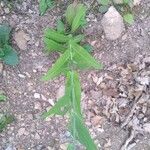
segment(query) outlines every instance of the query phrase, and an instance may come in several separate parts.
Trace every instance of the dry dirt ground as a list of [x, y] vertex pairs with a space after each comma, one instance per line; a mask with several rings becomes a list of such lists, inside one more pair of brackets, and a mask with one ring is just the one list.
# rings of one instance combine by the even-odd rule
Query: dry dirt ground
[[[132, 150], [150, 150], [150, 104], [149, 93], [150, 89], [149, 85], [150, 67], [150, 12], [150, 0], [143, 0], [141, 4], [134, 9], [135, 15], [135, 23], [131, 26], [126, 26], [126, 29], [119, 39], [114, 41], [110, 41], [106, 39], [102, 29], [101, 22], [102, 14], [96, 13], [91, 11], [88, 17], [88, 26], [84, 31], [88, 36], [87, 41], [94, 46], [94, 50], [92, 54], [98, 61], [104, 63], [104, 69], [100, 71], [89, 71], [81, 73], [82, 91], [82, 105], [85, 116], [86, 123], [89, 128], [92, 135], [100, 150], [100, 145], [103, 150]], [[1, 106], [0, 110], [8, 111], [15, 116], [15, 120], [4, 132], [0, 133], [0, 150], [65, 150], [68, 142], [69, 136], [66, 126], [66, 118], [60, 117], [55, 117], [45, 120], [40, 119], [40, 114], [55, 103], [55, 99], [62, 95], [64, 87], [64, 78], [61, 77], [47, 83], [41, 82], [40, 78], [55, 61], [58, 55], [54, 54], [47, 56], [43, 51], [44, 46], [42, 41], [43, 31], [46, 27], [55, 27], [57, 18], [61, 17], [62, 14], [65, 6], [57, 7], [53, 10], [49, 11], [43, 16], [39, 16], [38, 3], [34, 0], [24, 0], [23, 3], [16, 3], [13, 9], [8, 11], [6, 5], [0, 9], [0, 22], [9, 23], [13, 29], [13, 34], [12, 41], [14, 46], [18, 52], [20, 57], [20, 64], [15, 68], [4, 65], [3, 70], [0, 75], [0, 89], [4, 91], [8, 97], [8, 101]], [[128, 115], [131, 115], [131, 119], [127, 120]], [[140, 92], [140, 98], [135, 99]], [[125, 144], [127, 148], [121, 147]], [[128, 137], [131, 137], [128, 142]]]

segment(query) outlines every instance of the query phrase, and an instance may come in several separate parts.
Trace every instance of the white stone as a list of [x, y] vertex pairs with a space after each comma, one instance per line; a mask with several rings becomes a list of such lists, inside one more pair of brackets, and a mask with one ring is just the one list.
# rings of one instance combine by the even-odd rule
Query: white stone
[[141, 1], [142, 0], [134, 0], [133, 3], [133, 5], [139, 5]]
[[53, 106], [55, 105], [53, 99], [48, 99], [48, 101], [52, 107]]
[[124, 28], [123, 18], [122, 17], [118, 12], [113, 6], [111, 6], [108, 11], [109, 12], [105, 13], [102, 19], [102, 23], [103, 29], [105, 33], [106, 38], [110, 40], [115, 40], [120, 37], [122, 32], [123, 32]]
[[57, 99], [61, 98], [64, 94], [65, 92], [65, 86], [64, 85], [60, 86], [60, 87], [57, 92], [57, 96], [56, 94]]
[[0, 75], [2, 73], [3, 69], [3, 65], [0, 61]]
[[25, 78], [26, 76], [22, 74], [19, 74], [17, 75], [21, 78]]
[[47, 99], [45, 96], [41, 94], [41, 96], [42, 100], [46, 101]]
[[141, 83], [139, 84], [145, 85], [149, 85], [150, 81], [150, 77], [146, 76], [148, 77], [139, 77], [138, 76], [137, 81]]
[[9, 8], [5, 8], [4, 10], [6, 14], [9, 14], [10, 12]]
[[34, 98], [39, 99], [41, 98], [39, 97], [41, 97], [39, 93], [34, 93]]
[[26, 130], [25, 128], [20, 128], [18, 131], [18, 135], [20, 136], [24, 134]]
[[149, 133], [150, 133], [150, 123], [147, 123], [143, 125], [144, 130]]

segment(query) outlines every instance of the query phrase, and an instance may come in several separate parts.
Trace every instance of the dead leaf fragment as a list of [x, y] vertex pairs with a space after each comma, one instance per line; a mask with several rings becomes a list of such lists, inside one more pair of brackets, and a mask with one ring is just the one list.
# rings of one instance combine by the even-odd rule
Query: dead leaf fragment
[[98, 126], [96, 125], [100, 124], [100, 122], [102, 118], [101, 116], [97, 116], [93, 117], [91, 121], [94, 126]]

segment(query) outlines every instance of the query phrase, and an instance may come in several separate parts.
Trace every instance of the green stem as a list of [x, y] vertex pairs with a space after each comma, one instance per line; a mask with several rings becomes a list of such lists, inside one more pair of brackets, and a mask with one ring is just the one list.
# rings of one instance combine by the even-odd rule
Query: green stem
[[[72, 88], [71, 93], [72, 106], [72, 110], [73, 109], [71, 113], [72, 113], [71, 116], [75, 111], [75, 102], [76, 98], [75, 98], [74, 83], [74, 75], [73, 60], [73, 50], [71, 46], [71, 44], [69, 45], [70, 51], [70, 57], [71, 65], [70, 63], [71, 73], [71, 90]], [[74, 147], [73, 145], [74, 150], [75, 150], [75, 145], [76, 137], [75, 139], [76, 135], [76, 131], [75, 122], [75, 118], [73, 118], [73, 143]]]
[[[71, 75], [71, 80], [72, 94], [71, 92], [72, 98], [72, 102], [73, 108], [72, 113], [76, 112], [75, 111], [75, 102], [76, 98], [75, 97], [74, 84], [74, 73], [72, 70]], [[76, 135], [76, 131], [75, 122], [75, 118], [73, 118], [73, 135], [74, 139], [73, 137], [74, 141], [73, 139], [74, 148], [75, 150], [75, 143], [76, 137], [75, 139]]]

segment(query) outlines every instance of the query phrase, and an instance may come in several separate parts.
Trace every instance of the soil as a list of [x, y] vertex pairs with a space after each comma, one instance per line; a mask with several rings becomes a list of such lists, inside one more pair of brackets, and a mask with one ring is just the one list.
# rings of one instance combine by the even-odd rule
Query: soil
[[[26, 0], [21, 3], [13, 2], [14, 6], [7, 15], [4, 10], [7, 6], [0, 8], [0, 22], [7, 23], [13, 28], [12, 35], [12, 39], [13, 47], [19, 52], [20, 62], [17, 67], [12, 67], [4, 65], [3, 71], [0, 76], [0, 90], [3, 90], [6, 94], [9, 100], [1, 106], [0, 110], [7, 111], [15, 116], [15, 120], [4, 132], [0, 133], [0, 150], [65, 150], [68, 142], [69, 136], [66, 126], [67, 122], [65, 117], [52, 117], [46, 120], [42, 120], [40, 116], [43, 111], [52, 106], [58, 96], [63, 93], [64, 77], [61, 77], [49, 82], [43, 82], [40, 80], [42, 76], [55, 61], [58, 55], [54, 54], [47, 56], [43, 51], [44, 47], [42, 39], [43, 35], [43, 30], [47, 27], [55, 27], [57, 19], [61, 17], [65, 10], [65, 6], [61, 1], [61, 4], [53, 9], [48, 11], [44, 16], [39, 16], [38, 1]], [[108, 100], [113, 97], [114, 101], [118, 99], [118, 79], [122, 80], [123, 77], [118, 76], [119, 67], [129, 64], [137, 64], [138, 68], [143, 63], [145, 58], [150, 58], [150, 17], [149, 15], [150, 1], [146, 0], [134, 8], [135, 17], [135, 21], [132, 26], [126, 25], [126, 29], [118, 40], [110, 41], [106, 39], [101, 24], [102, 14], [92, 11], [88, 15], [89, 20], [88, 25], [84, 32], [87, 36], [86, 40], [95, 47], [92, 55], [105, 66], [101, 71], [94, 71], [94, 70], [81, 73], [82, 90], [82, 105], [85, 116], [86, 123], [89, 128], [92, 135], [99, 148], [106, 150], [121, 150], [121, 147], [125, 142], [134, 127], [131, 125], [121, 128], [121, 125], [131, 110], [133, 103], [128, 103], [128, 109], [123, 111], [119, 121], [116, 121], [110, 111], [106, 114], [104, 108], [106, 105]], [[150, 132], [143, 132], [136, 130], [138, 136], [134, 137], [132, 143], [136, 143], [130, 150], [150, 150]], [[25, 38], [19, 40], [25, 40], [26, 48], [17, 45], [15, 38], [15, 34], [20, 31], [23, 31]], [[103, 90], [105, 85], [101, 84], [103, 82], [108, 83], [113, 89], [107, 90]], [[148, 71], [149, 67], [142, 67], [144, 73], [150, 75]], [[150, 107], [148, 102], [147, 107], [147, 115], [150, 114]], [[148, 92], [144, 92], [149, 96], [149, 85], [147, 85]], [[150, 119], [148, 116], [146, 123], [150, 123]], [[134, 73], [132, 81], [137, 77]], [[111, 84], [109, 80], [113, 81]]]

